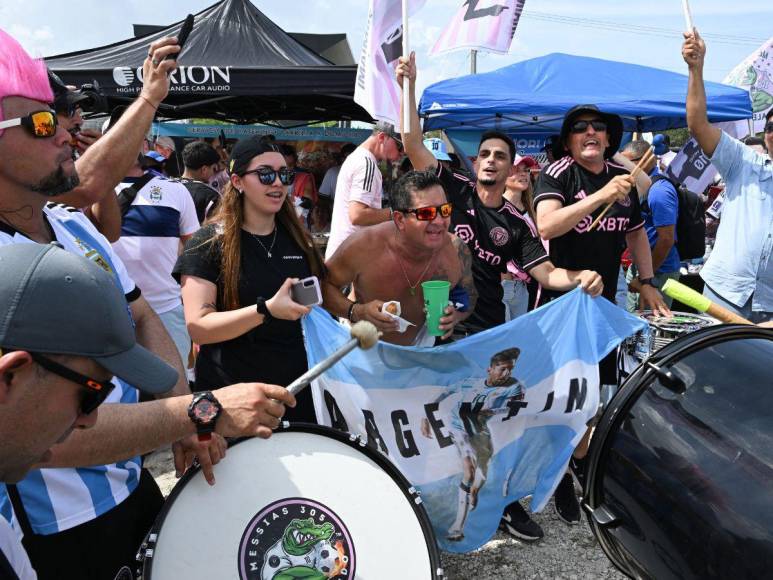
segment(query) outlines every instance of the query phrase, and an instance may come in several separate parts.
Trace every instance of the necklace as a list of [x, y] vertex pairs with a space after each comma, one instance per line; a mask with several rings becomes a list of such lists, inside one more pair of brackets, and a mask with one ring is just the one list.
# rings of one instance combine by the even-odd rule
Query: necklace
[[410, 295], [415, 297], [417, 287], [418, 287], [433, 261], [435, 257], [435, 253], [432, 254], [429, 260], [418, 278], [417, 282], [414, 284], [412, 284], [407, 274], [406, 270], [400, 257], [396, 250], [392, 249], [393, 252], [397, 258], [398, 262], [400, 266], [405, 279], [409, 287]]
[[267, 248], [259, 238], [257, 234], [251, 233], [253, 237], [267, 253], [268, 258], [273, 257], [271, 252], [273, 248], [276, 241], [277, 233], [276, 223], [273, 232], [273, 237], [270, 246]]

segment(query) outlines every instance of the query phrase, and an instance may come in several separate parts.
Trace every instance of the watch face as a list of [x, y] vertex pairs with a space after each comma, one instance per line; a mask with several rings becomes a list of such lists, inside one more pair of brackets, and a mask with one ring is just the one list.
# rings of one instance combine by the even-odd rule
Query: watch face
[[214, 420], [217, 416], [218, 410], [217, 406], [207, 399], [201, 399], [195, 406], [193, 411], [195, 418], [204, 423]]

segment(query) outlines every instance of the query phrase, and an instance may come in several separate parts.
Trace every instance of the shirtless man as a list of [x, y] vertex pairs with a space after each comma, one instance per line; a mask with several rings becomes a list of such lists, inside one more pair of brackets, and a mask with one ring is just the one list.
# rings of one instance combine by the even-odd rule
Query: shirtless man
[[[453, 288], [460, 285], [470, 296], [470, 306], [466, 313], [449, 306], [439, 324], [445, 338], [450, 336], [455, 325], [469, 316], [474, 309], [477, 296], [471, 270], [471, 255], [466, 245], [454, 235], [448, 232], [451, 210], [441, 183], [432, 172], [410, 172], [399, 179], [392, 194], [392, 221], [359, 230], [345, 240], [333, 256], [327, 261], [328, 275], [323, 285], [324, 307], [333, 314], [350, 321], [368, 320], [384, 333], [383, 340], [394, 344], [432, 346], [434, 337], [426, 334], [421, 283], [430, 280], [448, 280]], [[399, 301], [401, 306], [401, 317], [414, 324], [403, 333], [398, 333], [398, 322], [380, 310], [387, 301]], [[341, 288], [352, 283], [355, 302], [342, 295]]]

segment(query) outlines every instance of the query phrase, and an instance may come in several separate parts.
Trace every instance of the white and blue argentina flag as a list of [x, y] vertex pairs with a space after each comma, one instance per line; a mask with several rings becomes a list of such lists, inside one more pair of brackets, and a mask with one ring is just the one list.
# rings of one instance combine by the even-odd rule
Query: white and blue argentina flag
[[[355, 350], [312, 385], [317, 416], [321, 423], [361, 435], [371, 447], [384, 452], [421, 494], [441, 548], [453, 552], [466, 552], [484, 545], [496, 532], [504, 506], [532, 494], [531, 511], [540, 511], [551, 496], [599, 404], [598, 361], [629, 336], [647, 324], [602, 298], [593, 299], [578, 289], [544, 307], [511, 322], [447, 346], [432, 348], [403, 347], [382, 343], [367, 351]], [[309, 366], [321, 361], [350, 338], [348, 329], [338, 324], [324, 311], [316, 307], [303, 323]]]

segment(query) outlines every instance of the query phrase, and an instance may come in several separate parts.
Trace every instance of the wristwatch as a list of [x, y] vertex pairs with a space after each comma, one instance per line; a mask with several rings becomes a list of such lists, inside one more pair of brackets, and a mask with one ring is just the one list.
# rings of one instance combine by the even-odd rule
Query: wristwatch
[[656, 287], [653, 281], [654, 277], [651, 277], [647, 278], [639, 278], [639, 280], [640, 284], [645, 285], [643, 284], [649, 285], [655, 288], [657, 288]]
[[215, 429], [216, 423], [222, 411], [222, 405], [209, 390], [195, 394], [188, 408], [188, 415], [196, 427], [199, 441], [207, 441], [211, 439], [211, 434]]
[[268, 308], [266, 303], [266, 299], [262, 297], [258, 297], [256, 301], [256, 309], [259, 314], [263, 315], [264, 319], [262, 324], [267, 324], [274, 318]]

